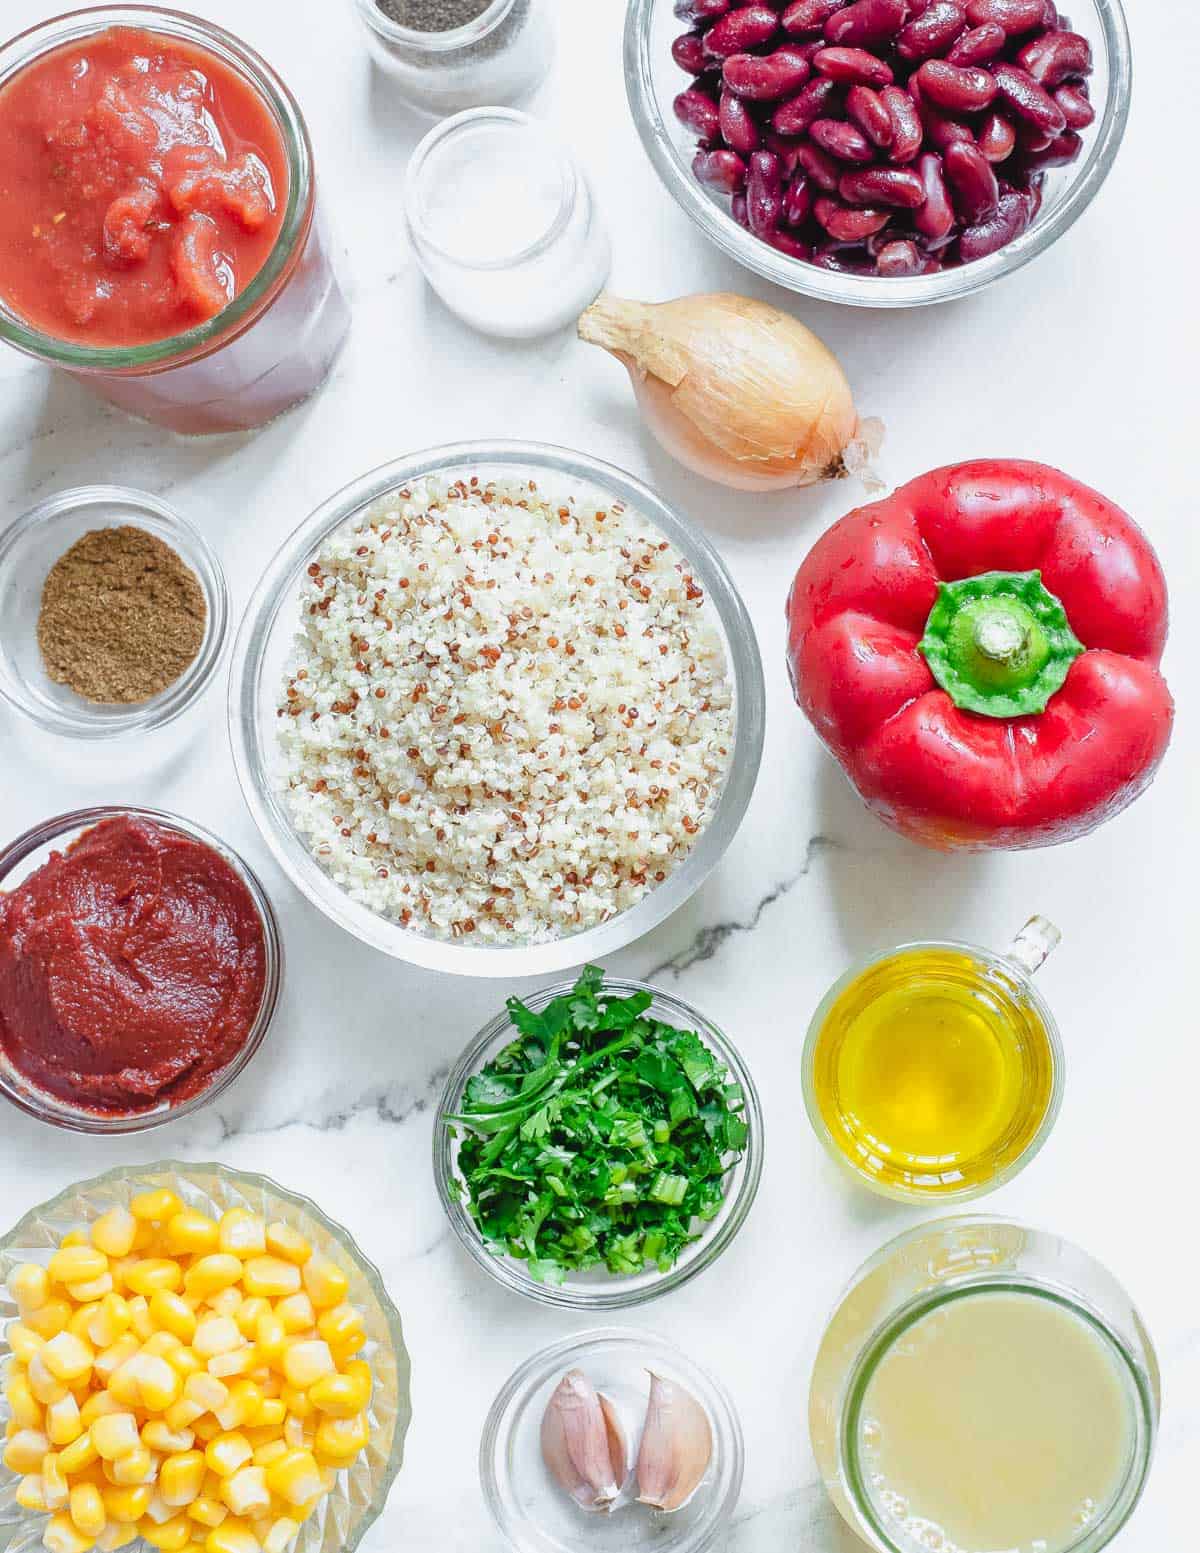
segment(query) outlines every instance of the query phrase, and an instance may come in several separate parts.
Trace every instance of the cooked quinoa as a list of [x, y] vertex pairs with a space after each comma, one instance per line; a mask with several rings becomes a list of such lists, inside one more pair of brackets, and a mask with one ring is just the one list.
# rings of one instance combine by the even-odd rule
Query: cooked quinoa
[[298, 633], [278, 707], [289, 813], [300, 836], [333, 880], [364, 906], [433, 937], [530, 944], [587, 929], [629, 908], [681, 864], [710, 820], [728, 767], [733, 737], [732, 691], [723, 642], [683, 557], [646, 521], [617, 502], [602, 510], [570, 497], [554, 500], [533, 483], [426, 480], [383, 499], [331, 537], [308, 568]]

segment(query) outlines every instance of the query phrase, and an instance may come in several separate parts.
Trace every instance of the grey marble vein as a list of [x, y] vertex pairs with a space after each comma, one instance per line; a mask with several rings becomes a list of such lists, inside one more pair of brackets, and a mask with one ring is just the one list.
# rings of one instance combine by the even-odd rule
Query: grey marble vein
[[275, 1134], [298, 1128], [320, 1132], [342, 1132], [359, 1118], [370, 1117], [389, 1125], [403, 1125], [415, 1115], [424, 1114], [441, 1090], [449, 1071], [446, 1065], [432, 1072], [418, 1091], [408, 1085], [396, 1083], [375, 1087], [340, 1109], [309, 1117], [292, 1117], [264, 1126], [246, 1125], [219, 1112], [216, 1119], [220, 1127], [219, 1142], [224, 1143], [234, 1138], [248, 1134], [262, 1135]]

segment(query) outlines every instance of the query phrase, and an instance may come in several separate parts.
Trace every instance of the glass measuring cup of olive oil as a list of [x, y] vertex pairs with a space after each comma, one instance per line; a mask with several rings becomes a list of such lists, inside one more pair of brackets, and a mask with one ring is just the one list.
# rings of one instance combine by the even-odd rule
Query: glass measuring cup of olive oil
[[963, 1200], [993, 1189], [1026, 1165], [1047, 1137], [1061, 1104], [1063, 1055], [1058, 1029], [1030, 978], [1059, 941], [1058, 929], [1035, 915], [1003, 954], [951, 941], [906, 944], [855, 965], [833, 986], [812, 1018], [803, 1054], [804, 1095], [812, 1126], [835, 1161], [876, 1192], [901, 1200]]

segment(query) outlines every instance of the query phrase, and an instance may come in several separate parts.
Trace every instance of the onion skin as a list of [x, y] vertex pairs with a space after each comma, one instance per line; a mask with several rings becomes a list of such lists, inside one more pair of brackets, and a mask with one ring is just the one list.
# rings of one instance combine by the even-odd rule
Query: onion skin
[[645, 423], [667, 452], [697, 474], [733, 489], [761, 492], [809, 485], [845, 474], [845, 455], [859, 436], [860, 422], [845, 375], [835, 357], [813, 333], [789, 315], [765, 303], [728, 293], [713, 293], [652, 305], [602, 295], [579, 319], [580, 338], [604, 347], [627, 367]]

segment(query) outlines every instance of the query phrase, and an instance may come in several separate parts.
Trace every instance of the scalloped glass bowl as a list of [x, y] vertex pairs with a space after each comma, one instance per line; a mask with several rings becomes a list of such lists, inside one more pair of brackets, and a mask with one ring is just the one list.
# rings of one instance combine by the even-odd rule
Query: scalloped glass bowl
[[1046, 179], [1043, 207], [1029, 231], [991, 256], [934, 275], [890, 278], [833, 273], [780, 253], [733, 221], [728, 200], [703, 187], [690, 172], [697, 138], [675, 119], [671, 102], [690, 80], [671, 59], [670, 43], [687, 26], [674, 16], [671, 0], [630, 0], [624, 36], [625, 72], [630, 111], [648, 157], [667, 191], [709, 239], [747, 268], [792, 291], [829, 302], [879, 308], [926, 305], [965, 296], [1018, 269], [1052, 245], [1083, 214], [1108, 175], [1124, 135], [1131, 99], [1132, 65], [1130, 42], [1121, 0], [1071, 0], [1068, 8], [1074, 29], [1090, 39], [1095, 62], [1090, 92], [1098, 111], [1095, 123], [1084, 133], [1085, 149], [1072, 167], [1052, 171]]
[[[625, 997], [642, 990], [654, 996], [647, 1015], [696, 1032], [725, 1066], [742, 1091], [749, 1132], [743, 1156], [728, 1174], [724, 1204], [717, 1217], [705, 1226], [699, 1239], [687, 1247], [674, 1267], [664, 1274], [652, 1268], [632, 1276], [617, 1277], [601, 1269], [575, 1274], [556, 1286], [536, 1282], [521, 1259], [490, 1254], [456, 1190], [458, 1142], [443, 1118], [459, 1113], [467, 1081], [514, 1039], [517, 1033], [507, 1012], [500, 1013], [470, 1042], [449, 1075], [439, 1105], [433, 1133], [433, 1163], [436, 1189], [455, 1235], [473, 1259], [502, 1285], [533, 1300], [553, 1306], [594, 1311], [621, 1309], [641, 1304], [686, 1283], [709, 1267], [729, 1246], [748, 1216], [758, 1189], [763, 1164], [763, 1122], [759, 1095], [742, 1057], [720, 1029], [691, 1006], [662, 989], [643, 982], [605, 976], [603, 989]], [[522, 1000], [534, 1011], [542, 1011], [551, 1000], [571, 990], [573, 983], [566, 982], [538, 990]]]
[[[369, 1414], [371, 1432], [369, 1444], [352, 1466], [339, 1472], [337, 1487], [303, 1525], [292, 1553], [352, 1553], [380, 1514], [402, 1464], [405, 1438], [411, 1420], [410, 1365], [399, 1315], [386, 1291], [380, 1274], [346, 1230], [327, 1217], [313, 1202], [264, 1176], [231, 1170], [219, 1164], [164, 1161], [141, 1167], [121, 1167], [75, 1185], [31, 1211], [0, 1240], [0, 1328], [17, 1313], [5, 1283], [14, 1266], [26, 1261], [45, 1263], [63, 1235], [143, 1191], [169, 1186], [191, 1207], [215, 1215], [237, 1206], [285, 1222], [302, 1232], [317, 1252], [337, 1260], [350, 1279], [349, 1300], [361, 1310], [369, 1338], [362, 1354], [373, 1370], [374, 1390]], [[18, 1478], [0, 1467], [0, 1546], [13, 1553], [39, 1548], [47, 1517], [26, 1511], [14, 1503]], [[0, 1370], [11, 1354], [5, 1339], [0, 1335]], [[0, 1422], [8, 1418], [8, 1404], [0, 1399]]]
[[[733, 839], [753, 792], [762, 752], [765, 722], [765, 685], [753, 624], [723, 561], [703, 534], [641, 482], [616, 467], [566, 449], [538, 442], [466, 442], [419, 452], [373, 470], [329, 498], [290, 535], [269, 564], [247, 608], [235, 648], [229, 687], [229, 725], [235, 765], [245, 801], [270, 850], [297, 889], [332, 921], [377, 950], [426, 969], [480, 977], [517, 977], [552, 974], [614, 953], [664, 920], [700, 887]], [[536, 477], [542, 487], [607, 504], [620, 500], [639, 512], [685, 555], [705, 594], [724, 639], [734, 698], [735, 732], [729, 772], [710, 821], [688, 856], [668, 878], [627, 910], [586, 931], [545, 943], [485, 946], [438, 939], [404, 927], [353, 899], [322, 869], [292, 825], [283, 798], [285, 779], [276, 739], [276, 704], [298, 623], [298, 597], [309, 564], [331, 534], [382, 497], [431, 473], [447, 479]]]

